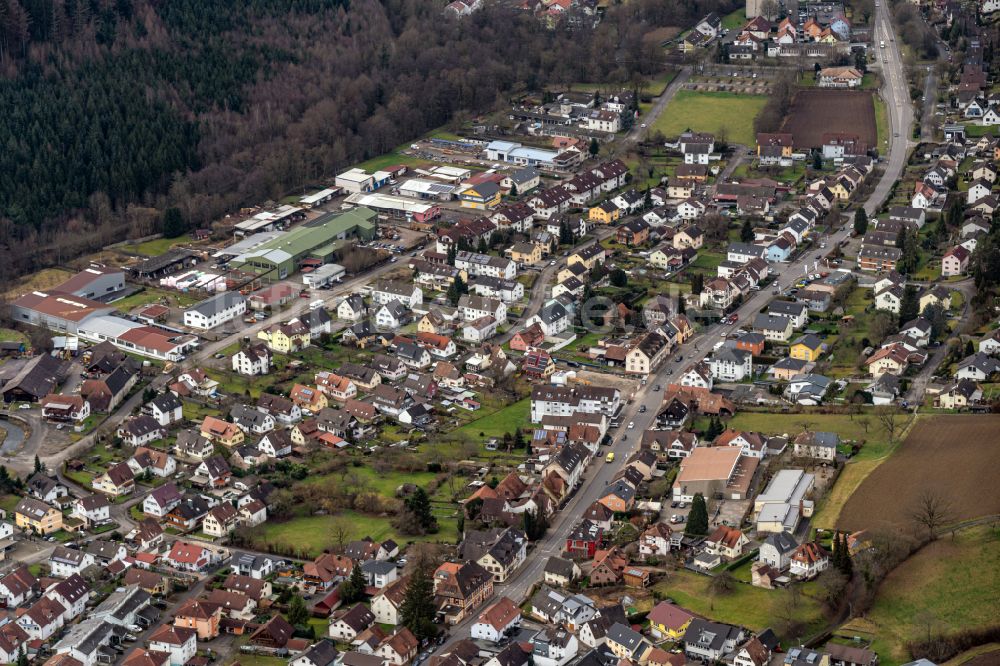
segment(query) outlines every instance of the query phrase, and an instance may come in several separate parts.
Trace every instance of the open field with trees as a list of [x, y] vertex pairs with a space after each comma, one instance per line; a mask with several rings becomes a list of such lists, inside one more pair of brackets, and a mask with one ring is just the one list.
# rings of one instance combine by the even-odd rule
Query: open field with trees
[[839, 635], [874, 637], [872, 647], [878, 652], [882, 666], [894, 666], [908, 661], [916, 656], [908, 653], [906, 646], [907, 641], [926, 640], [964, 630], [982, 628], [996, 624], [996, 592], [1000, 587], [1000, 533], [995, 526], [980, 526], [959, 531], [954, 536], [945, 536], [927, 545], [900, 565], [885, 578], [878, 590], [872, 607], [865, 617], [853, 620], [838, 630]]
[[697, 614], [719, 621], [743, 625], [757, 631], [770, 627], [791, 643], [813, 632], [822, 626], [824, 620], [819, 586], [814, 582], [797, 585], [791, 590], [765, 590], [725, 575], [722, 581], [686, 570], [679, 570], [671, 573], [653, 587], [654, 598], [669, 598], [679, 605]]

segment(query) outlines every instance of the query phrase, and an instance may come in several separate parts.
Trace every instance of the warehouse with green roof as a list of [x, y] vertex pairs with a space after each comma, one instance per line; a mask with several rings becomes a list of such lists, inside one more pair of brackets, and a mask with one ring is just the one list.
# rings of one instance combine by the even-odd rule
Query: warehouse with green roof
[[268, 274], [274, 279], [284, 279], [298, 270], [303, 260], [312, 259], [327, 263], [333, 260], [338, 250], [350, 239], [370, 240], [376, 233], [376, 213], [369, 208], [359, 207], [345, 212], [329, 213], [284, 233], [232, 259], [229, 265], [230, 269], [261, 275]]

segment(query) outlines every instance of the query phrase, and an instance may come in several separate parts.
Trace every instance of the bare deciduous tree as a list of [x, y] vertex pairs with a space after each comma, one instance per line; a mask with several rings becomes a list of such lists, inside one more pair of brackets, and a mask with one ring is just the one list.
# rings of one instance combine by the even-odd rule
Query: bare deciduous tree
[[729, 571], [723, 571], [713, 577], [709, 584], [710, 591], [714, 594], [725, 594], [731, 591], [735, 584], [735, 580]]
[[927, 488], [921, 492], [915, 505], [910, 512], [910, 517], [913, 521], [927, 530], [928, 536], [932, 539], [936, 538], [936, 531], [953, 519], [954, 513], [952, 503], [937, 490]]
[[886, 405], [875, 408], [875, 415], [880, 425], [887, 435], [890, 445], [895, 444], [904, 426], [903, 423], [904, 414], [899, 408], [894, 405]]

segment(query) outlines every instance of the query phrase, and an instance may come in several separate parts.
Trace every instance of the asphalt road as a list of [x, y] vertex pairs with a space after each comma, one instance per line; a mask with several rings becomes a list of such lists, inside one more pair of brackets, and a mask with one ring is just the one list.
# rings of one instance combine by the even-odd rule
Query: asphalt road
[[886, 0], [882, 0], [876, 9], [874, 42], [885, 40], [885, 48], [878, 48], [876, 54], [881, 64], [883, 83], [880, 93], [888, 111], [890, 130], [888, 157], [883, 176], [864, 206], [870, 219], [888, 198], [894, 183], [903, 173], [908, 155], [910, 129], [913, 122], [913, 112], [902, 60]]

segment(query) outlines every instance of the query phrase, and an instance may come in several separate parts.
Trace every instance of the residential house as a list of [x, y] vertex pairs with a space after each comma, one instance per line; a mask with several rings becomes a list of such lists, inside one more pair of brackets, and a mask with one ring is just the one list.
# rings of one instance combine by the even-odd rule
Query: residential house
[[807, 542], [798, 546], [791, 556], [790, 563], [790, 573], [794, 576], [801, 578], [813, 578], [829, 567], [829, 555], [818, 542]]
[[492, 595], [494, 577], [477, 563], [444, 563], [434, 572], [434, 592], [440, 606], [444, 608], [444, 622], [453, 625], [461, 622], [468, 617], [487, 599]]

